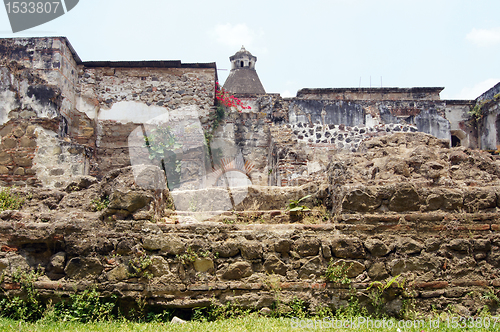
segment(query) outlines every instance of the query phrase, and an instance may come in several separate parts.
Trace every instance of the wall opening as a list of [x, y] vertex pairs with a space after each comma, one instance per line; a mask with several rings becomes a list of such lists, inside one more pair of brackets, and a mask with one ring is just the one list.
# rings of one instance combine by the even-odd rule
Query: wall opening
[[461, 142], [460, 138], [456, 137], [458, 136], [452, 135], [451, 136], [451, 144], [452, 142], [451, 146], [453, 147], [457, 147], [461, 146]]
[[500, 114], [498, 114], [495, 121], [496, 137], [496, 146], [500, 145]]
[[450, 131], [451, 137], [451, 147], [456, 147], [461, 146], [468, 147], [468, 137], [466, 133], [462, 130], [452, 130]]
[[244, 67], [244, 62], [242, 61], [240, 61], [240, 67]]

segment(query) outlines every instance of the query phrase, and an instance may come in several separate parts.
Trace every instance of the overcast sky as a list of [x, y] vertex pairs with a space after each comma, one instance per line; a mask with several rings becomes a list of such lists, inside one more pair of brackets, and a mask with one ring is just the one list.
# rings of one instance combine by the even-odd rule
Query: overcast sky
[[45, 24], [20, 33], [12, 34], [5, 10], [0, 10], [0, 38], [21, 37], [66, 36], [83, 61], [102, 60], [180, 60], [185, 63], [194, 62], [216, 62], [221, 84], [226, 79], [230, 65], [229, 58], [243, 46], [258, 58], [256, 69], [267, 92], [279, 92], [286, 96], [295, 95], [300, 88], [370, 87], [399, 87], [445, 87], [441, 99], [474, 99], [500, 81], [500, 0], [494, 0], [294, 0], [238, 1], [176, 0], [81, 0], [75, 8], [63, 16]]

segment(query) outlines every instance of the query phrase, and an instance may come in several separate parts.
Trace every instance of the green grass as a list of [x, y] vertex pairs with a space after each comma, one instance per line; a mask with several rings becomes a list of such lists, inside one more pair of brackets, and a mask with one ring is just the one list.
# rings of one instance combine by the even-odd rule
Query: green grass
[[7, 187], [0, 189], [0, 211], [11, 210], [17, 210], [21, 208], [25, 201], [25, 199], [16, 194], [11, 193], [11, 188]]
[[[151, 332], [162, 331], [190, 331], [194, 332], [231, 331], [250, 331], [254, 332], [261, 331], [322, 331], [328, 330], [341, 331], [359, 331], [364, 332], [373, 331], [397, 331], [397, 325], [399, 321], [393, 319], [394, 327], [391, 329], [376, 327], [341, 328], [339, 329], [334, 328], [326, 329], [319, 326], [319, 318], [316, 322], [318, 329], [298, 328], [297, 321], [287, 318], [265, 318], [254, 314], [242, 317], [211, 322], [189, 322], [185, 324], [174, 324], [157, 322], [147, 323], [136, 323], [125, 321], [111, 321], [95, 323], [59, 322], [55, 322], [39, 321], [35, 323], [29, 323], [7, 319], [0, 319], [0, 331], [88, 331], [120, 332], [137, 331]], [[443, 331], [447, 332], [470, 331], [500, 331], [500, 322], [493, 327], [494, 319], [491, 317], [491, 325], [489, 329], [485, 328], [451, 328], [452, 323], [451, 320], [449, 329], [446, 322], [441, 322], [440, 326], [431, 328], [427, 325], [423, 327], [413, 328], [401, 328], [401, 331], [411, 331], [415, 332], [428, 331]], [[303, 327], [311, 326], [312, 321], [303, 320]], [[470, 325], [472, 321], [465, 321], [465, 323]]]

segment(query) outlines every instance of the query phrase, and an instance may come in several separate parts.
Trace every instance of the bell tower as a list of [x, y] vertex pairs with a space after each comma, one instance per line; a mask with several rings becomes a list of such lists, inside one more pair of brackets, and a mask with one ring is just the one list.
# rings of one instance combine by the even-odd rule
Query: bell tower
[[242, 48], [237, 53], [230, 57], [231, 65], [231, 70], [224, 84], [224, 89], [234, 94], [264, 94], [266, 93], [255, 69], [255, 64], [258, 58], [254, 56], [242, 46]]

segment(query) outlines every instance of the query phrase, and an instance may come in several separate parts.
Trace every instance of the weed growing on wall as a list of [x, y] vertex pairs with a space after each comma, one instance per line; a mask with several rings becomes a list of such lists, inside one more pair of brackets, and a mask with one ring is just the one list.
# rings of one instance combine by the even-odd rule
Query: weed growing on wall
[[309, 315], [308, 309], [306, 304], [304, 300], [295, 297], [288, 303], [288, 307], [291, 309], [288, 314], [290, 318], [295, 317], [301, 319], [308, 317]]
[[149, 152], [149, 158], [159, 163], [166, 176], [168, 188], [172, 190], [180, 185], [181, 169], [181, 161], [178, 159], [175, 151], [180, 149], [182, 145], [178, 143], [172, 130], [171, 127], [158, 125], [157, 127], [151, 129], [146, 137], [145, 135], [145, 142], [143, 147], [147, 148]]
[[95, 287], [85, 290], [81, 293], [71, 294], [68, 300], [59, 302], [54, 305], [51, 302], [45, 303], [41, 301], [40, 296], [34, 285], [40, 275], [40, 271], [18, 272], [13, 274], [12, 280], [20, 285], [23, 296], [8, 297], [4, 298], [0, 301], [0, 317], [10, 318], [10, 319], [26, 321], [36, 321], [42, 319], [49, 321], [67, 321], [90, 322], [108, 320], [113, 317], [112, 313], [115, 307], [116, 296], [112, 296], [111, 299], [103, 299]]
[[347, 275], [348, 270], [352, 267], [352, 264], [348, 264], [344, 262], [339, 264], [335, 264], [335, 262], [331, 259], [327, 267], [325, 274], [325, 279], [331, 282], [338, 284], [350, 284], [351, 282]]
[[97, 198], [92, 200], [90, 205], [92, 210], [95, 211], [101, 211], [106, 209], [109, 205], [109, 198], [110, 197], [106, 196], [98, 200]]
[[307, 195], [297, 200], [291, 200], [289, 203], [287, 208], [286, 209], [291, 212], [297, 212], [310, 211], [310, 210], [307, 206], [303, 205], [300, 205], [301, 202], [311, 197], [313, 195]]
[[236, 303], [228, 302], [224, 304], [215, 304], [213, 301], [210, 306], [205, 308], [194, 308], [192, 315], [192, 320], [199, 321], [215, 321], [219, 320], [235, 318], [248, 315], [251, 313], [251, 309], [244, 309]]
[[54, 307], [50, 309], [46, 316], [47, 319], [58, 321], [76, 321], [85, 323], [90, 322], [109, 320], [113, 317], [112, 313], [115, 306], [116, 295], [114, 295], [109, 299], [102, 299], [94, 286], [93, 288], [85, 290], [81, 293], [72, 294], [68, 300], [57, 303]]
[[351, 296], [348, 301], [347, 305], [343, 306], [336, 310], [335, 316], [340, 319], [342, 319], [354, 317], [365, 317], [369, 316], [367, 311], [365, 307], [364, 307], [360, 305], [358, 297], [355, 296], [355, 294], [351, 294]]
[[148, 279], [150, 279], [154, 276], [149, 272], [147, 271], [150, 266], [152, 265], [152, 261], [150, 257], [145, 255], [133, 258], [129, 261], [129, 266], [132, 271], [129, 275], [129, 276], [133, 278], [136, 277], [144, 277]]
[[404, 285], [405, 279], [400, 284], [396, 281], [400, 276], [399, 274], [388, 281], [384, 283], [379, 281], [372, 282], [367, 289], [372, 291], [368, 293], [368, 298], [369, 298], [374, 309], [375, 317], [382, 317], [384, 314], [385, 300], [383, 296], [385, 291], [394, 284], [400, 289], [404, 289]]
[[2, 188], [0, 191], [0, 211], [11, 210], [16, 210], [20, 209], [23, 205], [25, 201], [25, 199], [16, 194], [11, 193], [11, 188]]
[[12, 281], [19, 284], [21, 290], [24, 296], [23, 298], [17, 296], [12, 298], [8, 297], [5, 298], [0, 301], [0, 316], [3, 317], [19, 320], [34, 321], [39, 319], [43, 316], [44, 310], [43, 306], [40, 301], [38, 291], [34, 288], [34, 283], [41, 274], [37, 271], [21, 271], [17, 270], [12, 277]]
[[480, 120], [484, 117], [485, 113], [483, 107], [486, 104], [494, 100], [496, 101], [496, 100], [500, 99], [500, 94], [496, 94], [493, 98], [494, 99], [490, 99], [482, 101], [477, 102], [475, 105], [468, 113], [476, 122]]
[[[197, 259], [204, 258], [212, 258], [210, 251], [202, 251], [196, 252], [190, 247], [188, 247], [185, 254], [176, 255], [176, 257], [180, 263], [184, 265], [188, 265], [190, 263], [194, 263]], [[215, 256], [218, 256], [218, 254], [214, 256], [216, 258]]]

